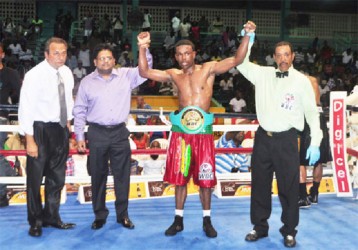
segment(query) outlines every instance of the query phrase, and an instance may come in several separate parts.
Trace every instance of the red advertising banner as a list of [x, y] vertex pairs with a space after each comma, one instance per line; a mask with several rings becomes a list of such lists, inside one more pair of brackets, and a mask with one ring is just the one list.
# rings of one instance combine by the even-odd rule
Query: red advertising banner
[[332, 164], [334, 171], [334, 180], [335, 188], [338, 197], [352, 197], [352, 188], [350, 178], [346, 152], [346, 103], [345, 105], [346, 92], [338, 92], [332, 91], [330, 94], [330, 141], [333, 160]]

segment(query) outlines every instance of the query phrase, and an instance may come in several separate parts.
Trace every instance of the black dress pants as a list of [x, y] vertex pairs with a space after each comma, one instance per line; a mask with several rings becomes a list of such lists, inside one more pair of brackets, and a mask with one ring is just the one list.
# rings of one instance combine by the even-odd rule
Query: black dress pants
[[295, 129], [291, 129], [287, 131], [278, 133], [270, 133], [265, 131], [259, 126], [255, 138], [252, 159], [252, 179], [251, 202], [251, 210], [250, 212], [252, 225], [259, 235], [267, 234], [269, 229], [268, 220], [271, 214], [272, 208], [272, 185], [273, 175], [275, 172], [278, 188], [278, 195], [282, 208], [281, 220], [283, 224], [280, 231], [283, 236], [290, 235], [295, 236], [297, 232], [296, 228], [299, 221], [299, 209], [298, 205], [299, 185], [299, 158], [297, 133]]
[[90, 124], [88, 131], [88, 138], [90, 154], [89, 157], [89, 162], [91, 174], [92, 190], [92, 205], [96, 220], [103, 219], [105, 221], [109, 213], [105, 203], [107, 178], [110, 165], [113, 176], [114, 182], [115, 198], [116, 196], [115, 206], [117, 221], [129, 216], [128, 215], [128, 201], [130, 181], [130, 167], [131, 151], [129, 143], [129, 132], [124, 123], [119, 124], [121, 125], [111, 126], [103, 126], [95, 124]]
[[[69, 132], [67, 127], [63, 128], [59, 123], [54, 123], [34, 122], [34, 138], [38, 148], [38, 158], [27, 156], [27, 165], [26, 169], [27, 175], [27, 207], [29, 224], [32, 226], [36, 225], [41, 226], [43, 222], [50, 223], [57, 223], [61, 221], [59, 213], [61, 191], [65, 183], [65, 178], [66, 162], [69, 151]], [[40, 189], [43, 176], [46, 176], [45, 183], [45, 204], [43, 209], [41, 200]]]

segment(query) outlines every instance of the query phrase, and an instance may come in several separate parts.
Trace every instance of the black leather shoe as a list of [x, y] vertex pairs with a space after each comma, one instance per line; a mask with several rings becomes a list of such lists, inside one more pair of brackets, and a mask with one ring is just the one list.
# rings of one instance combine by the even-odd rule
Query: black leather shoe
[[77, 224], [71, 223], [66, 223], [62, 222], [54, 223], [45, 223], [44, 221], [43, 226], [44, 227], [52, 227], [60, 229], [71, 229], [75, 227], [76, 225]]
[[183, 222], [183, 217], [176, 215], [174, 219], [174, 221], [172, 225], [165, 231], [165, 235], [168, 236], [173, 236], [177, 234], [179, 232], [183, 231], [184, 227]]
[[268, 235], [267, 233], [263, 234], [260, 234], [260, 235], [255, 231], [257, 230], [253, 230], [251, 231], [246, 235], [245, 240], [251, 242], [253, 242], [265, 237], [269, 236]]
[[40, 226], [31, 226], [29, 230], [29, 235], [33, 237], [40, 237], [42, 234], [42, 227]]
[[217, 232], [212, 225], [210, 216], [205, 216], [203, 219], [203, 229], [207, 237], [212, 238], [218, 237], [217, 236]]
[[91, 228], [92, 229], [96, 230], [101, 228], [105, 225], [103, 224], [106, 224], [106, 220], [102, 219], [98, 219], [97, 221], [97, 219], [92, 223]]
[[284, 237], [284, 246], [287, 247], [295, 247], [296, 243], [295, 237], [291, 236], [292, 235], [288, 235]]
[[117, 222], [121, 224], [126, 228], [130, 229], [134, 229], [135, 226], [132, 222], [128, 217], [126, 217], [120, 220], [117, 220]]

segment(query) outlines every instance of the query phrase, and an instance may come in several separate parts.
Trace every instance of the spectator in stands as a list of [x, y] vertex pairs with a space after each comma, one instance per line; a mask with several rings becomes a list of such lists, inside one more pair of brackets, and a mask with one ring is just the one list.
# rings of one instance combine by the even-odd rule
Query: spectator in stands
[[[167, 139], [168, 136], [166, 131], [152, 131], [150, 132], [149, 133], [149, 143], [152, 143], [154, 140], [159, 139]], [[164, 125], [164, 124], [159, 117], [160, 116], [153, 116], [148, 120], [147, 125]]]
[[11, 37], [15, 36], [16, 30], [16, 26], [11, 17], [7, 17], [5, 20], [5, 22], [3, 24], [3, 31], [5, 35], [5, 37]]
[[[248, 158], [246, 154], [232, 153], [220, 153], [215, 155], [216, 173], [228, 173], [245, 172], [249, 172], [249, 165]], [[244, 131], [231, 131], [223, 134], [218, 141], [216, 145], [217, 148], [242, 148], [241, 144], [244, 138]]]
[[[144, 175], [161, 175], [165, 172], [166, 159], [165, 155], [161, 154], [152, 154], [150, 155], [145, 155], [148, 156], [144, 158], [139, 160], [138, 163], [139, 171]], [[155, 141], [152, 141], [150, 145], [150, 149], [161, 149], [161, 146], [159, 142], [154, 140]]]
[[236, 91], [235, 89], [235, 97], [231, 99], [229, 103], [230, 107], [230, 111], [233, 112], [242, 113], [246, 112], [246, 102], [243, 98], [243, 94], [242, 94], [241, 90], [237, 89]]
[[75, 50], [77, 49], [73, 48], [68, 50], [67, 55], [66, 66], [68, 66], [73, 72], [73, 68], [74, 69], [78, 66], [78, 62]]
[[231, 93], [233, 89], [233, 79], [231, 75], [232, 74], [226, 73], [222, 75], [224, 76], [223, 77], [219, 84], [221, 92]]
[[19, 55], [19, 53], [22, 49], [20, 44], [17, 39], [14, 39], [13, 41], [8, 47], [11, 51], [13, 55], [14, 55], [18, 57]]
[[43, 29], [43, 20], [38, 17], [40, 16], [36, 15], [34, 19], [32, 19], [32, 34], [36, 36], [41, 36]]
[[187, 21], [188, 20], [184, 18], [183, 20], [184, 21], [180, 23], [179, 26], [180, 37], [183, 39], [188, 39], [189, 37], [189, 33], [191, 28], [191, 24]]
[[91, 68], [90, 55], [90, 50], [87, 45], [88, 44], [82, 44], [81, 46], [81, 50], [79, 52], [78, 57], [78, 61], [80, 61], [82, 62], [82, 66], [86, 69], [87, 72], [89, 72]]
[[199, 20], [198, 23], [198, 25], [200, 29], [200, 31], [205, 33], [209, 31], [208, 30], [210, 25], [208, 20], [207, 20], [205, 15], [202, 15]]
[[[143, 97], [141, 96], [137, 96], [136, 101], [137, 105], [137, 109], [146, 109], [150, 110], [152, 109], [150, 105], [146, 103]], [[146, 125], [148, 120], [151, 117], [148, 115], [137, 115], [137, 117], [136, 121], [138, 125]]]
[[302, 47], [298, 47], [298, 48], [295, 52], [294, 63], [296, 68], [299, 68], [305, 61], [305, 56], [302, 50]]
[[150, 14], [148, 9], [144, 9], [143, 22], [142, 27], [142, 31], [150, 31], [151, 29], [152, 19], [152, 15]]
[[165, 53], [168, 58], [169, 55], [169, 51], [173, 49], [175, 42], [175, 33], [172, 29], [166, 36], [163, 42], [163, 48]]
[[332, 47], [330, 45], [329, 47], [328, 41], [325, 40], [322, 47], [320, 51], [320, 59], [322, 62], [326, 62], [330, 63], [332, 59], [334, 52]]
[[[19, 99], [21, 83], [20, 75], [17, 71], [4, 65], [3, 60], [5, 56], [4, 47], [2, 43], [0, 43], [0, 81], [1, 85], [0, 90], [0, 105], [8, 105], [10, 100], [12, 104], [17, 104]], [[9, 115], [8, 111], [0, 110], [0, 125], [6, 125], [9, 123], [8, 116]], [[4, 144], [7, 138], [7, 132], [0, 132], [0, 149], [3, 149]]]
[[26, 43], [22, 43], [24, 44], [21, 44], [21, 49], [18, 54], [18, 55], [20, 62], [20, 63], [24, 63], [26, 61], [33, 62], [33, 56], [32, 51], [28, 48]]
[[119, 14], [115, 16], [112, 21], [113, 33], [113, 40], [117, 45], [121, 44], [123, 35], [123, 24], [124, 24]]
[[121, 55], [118, 60], [118, 64], [122, 67], [131, 67], [133, 66], [132, 62], [129, 57], [129, 52], [127, 51], [123, 51], [121, 54]]
[[268, 66], [273, 66], [275, 65], [275, 61], [271, 52], [270, 53], [266, 55], [265, 59], [267, 67]]
[[174, 16], [171, 20], [171, 25], [173, 32], [174, 30], [175, 35], [177, 38], [177, 39], [181, 38], [178, 36], [180, 36], [179, 32], [181, 20], [180, 19], [180, 12], [178, 11], [176, 11]]
[[159, 93], [160, 95], [169, 96], [173, 95], [173, 88], [171, 83], [169, 82], [162, 82], [160, 87], [159, 89]]
[[100, 35], [103, 43], [107, 42], [109, 40], [110, 36], [110, 30], [112, 26], [111, 21], [110, 22], [108, 14], [104, 14], [103, 18], [101, 19], [100, 19], [99, 23]]
[[73, 94], [74, 100], [76, 96], [78, 91], [79, 86], [81, 81], [87, 74], [87, 70], [82, 66], [83, 64], [81, 60], [78, 60], [78, 65], [77, 67], [73, 69], [74, 81], [74, 83]]
[[135, 132], [131, 134], [131, 138], [136, 145], [136, 148], [139, 149], [144, 149], [148, 148], [149, 144], [149, 135], [147, 133], [141, 132]]
[[342, 63], [344, 67], [349, 67], [352, 62], [353, 58], [353, 54], [351, 48], [349, 48], [345, 50], [342, 54]]
[[309, 48], [306, 54], [306, 60], [305, 60], [307, 64], [308, 68], [308, 70], [312, 73], [313, 73], [315, 65], [317, 58], [315, 57], [317, 57], [316, 53], [315, 53], [313, 48]]
[[87, 11], [83, 19], [83, 25], [84, 33], [83, 42], [86, 43], [91, 35], [94, 28], [94, 19], [91, 11]]
[[223, 30], [224, 25], [222, 21], [220, 16], [216, 16], [215, 20], [213, 21], [211, 27], [212, 25], [212, 32], [214, 33], [221, 34], [221, 33]]

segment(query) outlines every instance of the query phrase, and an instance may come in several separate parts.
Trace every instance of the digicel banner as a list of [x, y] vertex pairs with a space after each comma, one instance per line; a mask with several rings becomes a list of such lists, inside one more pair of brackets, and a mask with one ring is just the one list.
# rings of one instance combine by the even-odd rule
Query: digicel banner
[[334, 178], [335, 188], [337, 192], [337, 197], [352, 197], [352, 190], [348, 166], [347, 162], [346, 149], [346, 109], [345, 100], [346, 96], [346, 92], [336, 92], [332, 91], [330, 94], [330, 142], [333, 160], [332, 164], [334, 171]]

